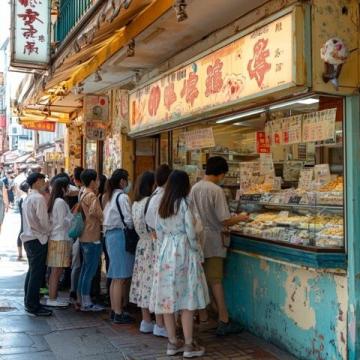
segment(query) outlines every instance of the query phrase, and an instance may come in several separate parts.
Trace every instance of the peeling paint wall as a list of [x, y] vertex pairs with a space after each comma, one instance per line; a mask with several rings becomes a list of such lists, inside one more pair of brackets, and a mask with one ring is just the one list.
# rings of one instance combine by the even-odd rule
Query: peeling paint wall
[[226, 268], [226, 276], [225, 283], [227, 302], [232, 317], [244, 323], [250, 331], [287, 350], [300, 359], [309, 360], [342, 360], [347, 358], [347, 280], [346, 275], [326, 272], [322, 272], [268, 260], [238, 252], [230, 252], [228, 258]]

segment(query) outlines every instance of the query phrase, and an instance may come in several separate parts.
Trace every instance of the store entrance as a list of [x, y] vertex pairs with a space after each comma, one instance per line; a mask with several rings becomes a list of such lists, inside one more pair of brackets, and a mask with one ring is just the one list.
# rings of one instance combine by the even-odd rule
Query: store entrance
[[158, 142], [158, 137], [147, 138], [137, 139], [135, 142], [135, 179], [145, 171], [154, 171], [156, 167], [157, 161], [156, 162], [157, 156]]

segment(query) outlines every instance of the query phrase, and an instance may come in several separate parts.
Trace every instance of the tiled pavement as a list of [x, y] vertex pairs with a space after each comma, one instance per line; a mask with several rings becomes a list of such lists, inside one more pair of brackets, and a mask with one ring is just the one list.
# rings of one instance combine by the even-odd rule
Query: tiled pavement
[[[166, 340], [149, 335], [140, 334], [136, 325], [127, 326], [111, 325], [106, 314], [93, 314], [76, 312], [72, 309], [54, 311], [54, 316], [48, 319], [28, 317], [22, 308], [22, 286], [27, 262], [17, 262], [14, 250], [16, 245], [14, 228], [18, 225], [17, 215], [9, 214], [6, 219], [3, 231], [0, 240], [0, 360], [44, 360], [97, 359], [102, 360], [111, 359], [146, 360], [155, 359], [159, 360], [172, 359], [177, 360], [183, 357], [165, 357]], [[248, 333], [222, 338], [217, 338], [212, 331], [199, 333], [199, 340], [206, 348], [206, 355], [201, 359], [264, 360], [294, 360], [294, 358], [265, 342]]]

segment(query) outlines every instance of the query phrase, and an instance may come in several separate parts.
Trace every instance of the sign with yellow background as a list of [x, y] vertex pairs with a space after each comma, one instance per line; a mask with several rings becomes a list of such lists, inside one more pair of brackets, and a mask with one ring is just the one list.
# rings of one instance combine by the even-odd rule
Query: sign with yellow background
[[174, 72], [169, 73], [157, 81], [136, 90], [130, 96], [130, 130], [134, 132], [192, 116], [219, 106], [238, 102], [246, 98], [270, 91], [275, 91], [281, 87], [292, 86], [295, 82], [293, 70], [295, 44], [293, 34], [294, 13], [290, 13], [215, 51]]

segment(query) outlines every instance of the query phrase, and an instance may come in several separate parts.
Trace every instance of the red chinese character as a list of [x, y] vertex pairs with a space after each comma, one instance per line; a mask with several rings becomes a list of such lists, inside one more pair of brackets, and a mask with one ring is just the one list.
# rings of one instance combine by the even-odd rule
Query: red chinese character
[[223, 63], [220, 59], [216, 59], [214, 65], [209, 65], [207, 69], [206, 90], [205, 94], [207, 98], [209, 95], [217, 93], [221, 91], [223, 85], [222, 72]]
[[198, 76], [195, 72], [190, 72], [188, 80], [184, 80], [183, 87], [180, 94], [183, 99], [184, 95], [185, 97], [186, 102], [191, 104], [191, 106], [193, 106], [195, 99], [199, 96], [199, 92], [196, 86], [198, 81]]
[[32, 26], [34, 25], [29, 25], [29, 27], [27, 28], [23, 28], [20, 30], [25, 30], [25, 32], [23, 32], [23, 34], [26, 39], [33, 38], [34, 38], [34, 33], [35, 35], [38, 31]]
[[40, 35], [38, 38], [39, 41], [41, 42], [45, 42], [45, 36], [44, 35]]
[[38, 17], [39, 15], [39, 13], [30, 9], [26, 9], [25, 14], [18, 14], [17, 16], [21, 18], [23, 18], [24, 24], [28, 26], [32, 24], [36, 21], [40, 21], [38, 22], [42, 23], [44, 22]]
[[166, 108], [170, 111], [171, 106], [177, 99], [177, 97], [174, 88], [174, 83], [172, 82], [165, 87], [164, 94], [164, 104]]
[[23, 53], [25, 54], [27, 51], [29, 56], [30, 55], [33, 53], [39, 54], [38, 53], [38, 47], [35, 46], [35, 42], [31, 42], [27, 41], [24, 47], [24, 49]]
[[155, 116], [157, 112], [160, 102], [161, 93], [160, 88], [158, 85], [151, 87], [149, 98], [148, 107], [148, 111], [150, 116]]
[[270, 51], [266, 48], [268, 44], [268, 39], [259, 39], [255, 45], [253, 51], [255, 56], [248, 63], [247, 69], [251, 79], [255, 78], [259, 87], [262, 88], [265, 74], [267, 72], [271, 69], [271, 64], [266, 62], [266, 58], [270, 56]]
[[39, 0], [18, 0], [21, 5], [25, 7], [30, 6], [34, 8], [38, 4], [42, 5], [41, 4], [43, 3]]

